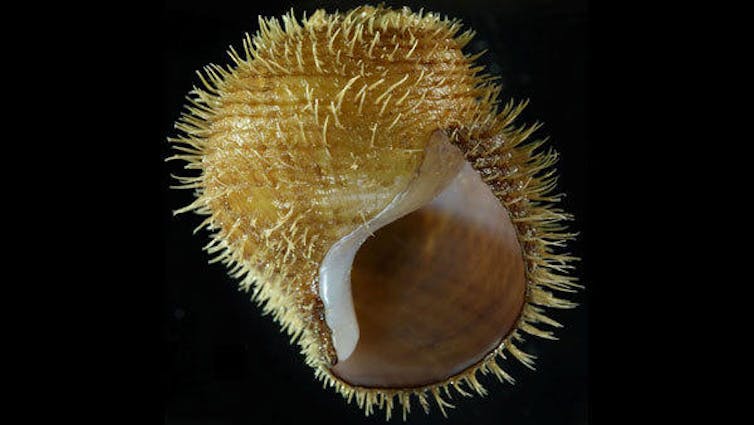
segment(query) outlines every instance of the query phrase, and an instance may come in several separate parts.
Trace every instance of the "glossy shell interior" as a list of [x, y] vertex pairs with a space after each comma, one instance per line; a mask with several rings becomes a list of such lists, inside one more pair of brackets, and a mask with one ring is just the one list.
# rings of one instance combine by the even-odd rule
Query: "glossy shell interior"
[[368, 239], [357, 253], [351, 276], [353, 297], [361, 335], [353, 353], [333, 367], [334, 374], [353, 384], [370, 387], [419, 387], [441, 382], [463, 371], [494, 350], [511, 331], [523, 307], [525, 288], [524, 262], [514, 228], [505, 210], [469, 164], [464, 165], [454, 179], [428, 204], [376, 231], [374, 237]]

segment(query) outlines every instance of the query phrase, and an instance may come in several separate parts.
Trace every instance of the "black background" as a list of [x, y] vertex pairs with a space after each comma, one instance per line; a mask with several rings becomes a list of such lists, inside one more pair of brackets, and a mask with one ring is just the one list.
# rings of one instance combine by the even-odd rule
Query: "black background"
[[[503, 98], [532, 100], [519, 121], [546, 123], [539, 136], [550, 136], [550, 144], [560, 152], [560, 189], [567, 194], [563, 206], [577, 216], [573, 228], [581, 233], [571, 250], [583, 258], [577, 273], [588, 289], [572, 298], [582, 304], [578, 309], [553, 312], [553, 316], [567, 326], [557, 332], [558, 342], [529, 338], [524, 350], [539, 356], [535, 373], [510, 360], [505, 364], [517, 380], [515, 387], [485, 376], [482, 381], [491, 393], [486, 397], [465, 398], [457, 396], [446, 420], [434, 405], [429, 417], [414, 403], [407, 423], [548, 424], [583, 424], [590, 418], [588, 313], [593, 281], [592, 214], [589, 191], [594, 178], [588, 130], [588, 11], [584, 0], [471, 1], [385, 2], [397, 6], [407, 5], [459, 18], [478, 33], [468, 48], [469, 52], [489, 49], [481, 61], [491, 73], [502, 76]], [[317, 381], [296, 350], [269, 317], [262, 317], [247, 295], [239, 292], [221, 264], [209, 265], [201, 247], [207, 242], [206, 233], [190, 234], [201, 219], [194, 215], [171, 216], [170, 211], [190, 203], [190, 191], [168, 190], [169, 173], [180, 173], [180, 164], [170, 162], [161, 168], [160, 182], [164, 247], [164, 286], [160, 340], [164, 348], [160, 370], [165, 424], [239, 424], [294, 423], [306, 420], [335, 423], [384, 423], [383, 413], [366, 419], [360, 409]], [[342, 1], [270, 3], [258, 6], [249, 3], [173, 1], [165, 4], [162, 26], [162, 104], [160, 126], [153, 142], [161, 146], [161, 160], [170, 154], [165, 138], [175, 133], [171, 126], [178, 117], [186, 94], [197, 81], [194, 71], [211, 62], [225, 65], [229, 60], [225, 52], [231, 43], [238, 50], [243, 33], [257, 31], [257, 15], [280, 16], [293, 6], [297, 14], [322, 7], [329, 11], [345, 10], [359, 3]]]

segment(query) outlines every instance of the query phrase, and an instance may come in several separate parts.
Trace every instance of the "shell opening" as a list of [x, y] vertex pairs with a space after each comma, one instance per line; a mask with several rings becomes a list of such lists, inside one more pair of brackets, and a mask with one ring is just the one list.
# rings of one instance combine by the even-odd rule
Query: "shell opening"
[[423, 386], [443, 381], [479, 362], [507, 336], [515, 324], [524, 302], [525, 284], [523, 259], [514, 228], [506, 210], [477, 173], [442, 131], [434, 131], [426, 148], [424, 160], [406, 189], [376, 216], [334, 244], [327, 253], [319, 271], [320, 295], [325, 307], [325, 319], [332, 332], [332, 341], [339, 361], [331, 370], [343, 380], [357, 386], [390, 388]]

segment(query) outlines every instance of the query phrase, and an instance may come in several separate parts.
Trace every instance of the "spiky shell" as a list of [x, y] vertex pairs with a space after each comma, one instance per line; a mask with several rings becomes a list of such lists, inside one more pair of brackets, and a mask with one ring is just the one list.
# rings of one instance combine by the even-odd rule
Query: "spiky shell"
[[[430, 393], [442, 411], [450, 405], [439, 393], [452, 387], [462, 394], [486, 393], [475, 376], [480, 371], [513, 382], [496, 361], [507, 351], [531, 368], [533, 357], [519, 350], [513, 341], [522, 339], [522, 332], [553, 339], [552, 333], [535, 327], [539, 323], [560, 327], [537, 306], [565, 308], [575, 305], [554, 296], [551, 290], [570, 291], [579, 286], [566, 273], [573, 258], [553, 251], [574, 235], [565, 232], [561, 222], [570, 218], [552, 205], [560, 198], [549, 194], [555, 188], [554, 153], [537, 151], [542, 142], [524, 143], [538, 126], [515, 128], [511, 123], [525, 105], [509, 104], [498, 110], [500, 88], [461, 50], [473, 37], [472, 31], [460, 32], [461, 24], [430, 13], [365, 6], [338, 15], [319, 10], [299, 23], [292, 12], [281, 19], [259, 20], [259, 32], [252, 38], [246, 35], [242, 56], [231, 47], [232, 66], [209, 65], [199, 75], [204, 87], [192, 90], [187, 111], [175, 126], [184, 134], [171, 140], [180, 152], [172, 158], [188, 161], [186, 168], [200, 170], [198, 177], [179, 177], [185, 188], [196, 189], [196, 200], [176, 213], [193, 210], [208, 217], [201, 224], [213, 233], [207, 251], [230, 268], [230, 272], [297, 342], [317, 377], [371, 414], [377, 405], [390, 417], [397, 399], [405, 419], [413, 394], [426, 411]], [[526, 302], [515, 329], [494, 351], [472, 367], [447, 381], [420, 388], [360, 388], [342, 381], [329, 370], [337, 360], [318, 294], [318, 268], [331, 245], [377, 214], [408, 184], [411, 174], [419, 166], [430, 133], [438, 128], [446, 131], [508, 211], [516, 228], [526, 267]]]

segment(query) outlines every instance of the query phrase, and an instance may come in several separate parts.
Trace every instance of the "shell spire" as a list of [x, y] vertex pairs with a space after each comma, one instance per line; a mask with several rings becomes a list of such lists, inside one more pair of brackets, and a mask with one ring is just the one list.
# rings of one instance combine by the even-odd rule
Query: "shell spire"
[[[453, 390], [464, 396], [487, 394], [477, 378], [480, 372], [513, 384], [514, 380], [504, 369], [507, 353], [532, 369], [535, 358], [519, 348], [526, 334], [553, 340], [560, 324], [546, 316], [546, 308], [571, 308], [577, 305], [555, 294], [573, 292], [582, 287], [569, 274], [576, 259], [564, 251], [566, 242], [576, 236], [563, 225], [572, 217], [556, 206], [562, 196], [555, 193], [557, 152], [540, 148], [546, 141], [530, 139], [540, 125], [517, 126], [513, 123], [526, 104], [499, 103], [501, 88], [474, 63], [477, 56], [461, 52], [475, 33], [461, 30], [461, 22], [421, 11], [365, 6], [332, 15], [320, 9], [299, 21], [292, 10], [280, 19], [259, 19], [258, 33], [244, 36], [240, 53], [230, 46], [230, 66], [207, 65], [198, 75], [202, 86], [191, 89], [185, 111], [175, 125], [180, 135], [169, 139], [176, 151], [170, 160], [182, 160], [191, 176], [177, 177], [178, 187], [195, 191], [195, 201], [173, 213], [195, 212], [206, 217], [199, 227], [211, 233], [205, 251], [221, 264], [299, 346], [316, 377], [370, 414], [384, 409], [387, 420], [399, 409], [404, 421], [414, 402], [427, 412], [433, 400], [444, 416]], [[487, 294], [488, 301], [467, 301], [490, 317], [499, 315], [497, 326], [480, 337], [477, 351], [446, 354], [453, 367], [425, 372], [421, 365], [407, 365], [417, 376], [394, 386], [392, 375], [373, 372], [379, 362], [365, 360], [389, 351], [368, 351], [366, 344], [377, 339], [375, 317], [364, 315], [390, 306], [374, 306], [378, 284], [369, 288], [370, 253], [378, 253], [374, 270], [397, 259], [379, 246], [379, 235], [388, 231], [400, 236], [425, 227], [427, 232], [447, 231], [436, 238], [410, 239], [431, 254], [436, 242], [457, 237], [459, 246], [467, 247], [476, 267], [458, 265], [433, 275], [428, 274], [447, 263], [428, 259], [408, 260], [403, 282], [387, 289], [404, 288], [412, 280], [434, 281], [458, 271], [461, 282]], [[500, 239], [489, 243], [508, 261], [485, 260], [485, 252], [472, 250], [480, 243], [449, 223], [450, 216], [482, 227]], [[421, 305], [440, 305], [424, 291], [412, 297]], [[333, 248], [351, 235], [351, 244], [340, 254]], [[432, 329], [441, 343], [456, 338]], [[469, 323], [452, 323], [445, 325], [467, 330]], [[477, 193], [493, 202], [467, 198]], [[391, 231], [400, 222], [416, 224]], [[490, 271], [477, 279], [473, 270]], [[448, 343], [448, 350], [455, 351], [459, 343]], [[340, 275], [325, 271], [340, 267]], [[472, 260], [454, 257], [459, 264]], [[496, 263], [511, 264], [509, 271]]]

